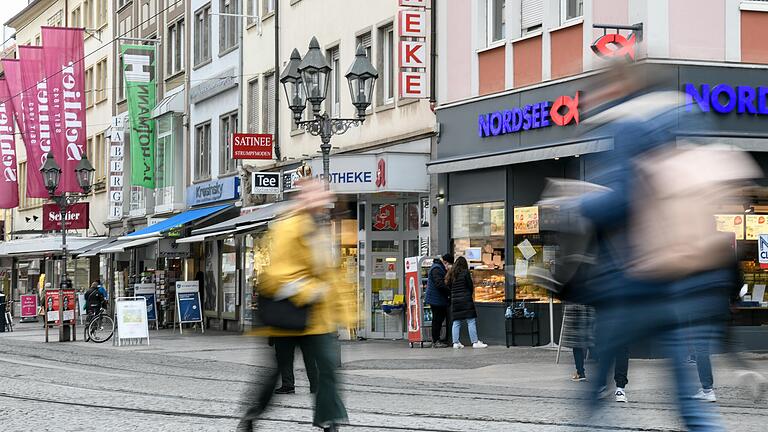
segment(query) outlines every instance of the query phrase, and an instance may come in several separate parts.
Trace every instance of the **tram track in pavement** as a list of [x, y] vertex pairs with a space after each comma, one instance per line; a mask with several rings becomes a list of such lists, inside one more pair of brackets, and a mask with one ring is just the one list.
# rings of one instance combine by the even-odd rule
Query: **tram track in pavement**
[[[587, 401], [586, 397], [563, 395], [546, 395], [522, 393], [495, 393], [464, 389], [453, 387], [446, 387], [439, 389], [412, 389], [412, 395], [466, 401], [480, 400], [494, 402], [514, 402], [521, 399], [527, 400], [556, 401], [570, 401], [574, 403], [583, 403]], [[259, 384], [259, 381], [224, 378], [215, 378], [136, 369], [98, 364], [86, 364], [78, 362], [50, 358], [35, 354], [28, 356], [40, 360], [63, 363], [80, 366], [88, 366], [114, 370], [121, 373], [130, 372], [142, 375], [154, 375], [178, 379], [199, 380], [212, 382], [251, 385]], [[372, 384], [345, 382], [344, 370], [340, 369], [342, 376], [340, 382], [343, 390], [356, 393], [367, 393], [392, 396], [402, 394], [402, 388], [380, 384]], [[640, 401], [633, 401], [629, 408], [642, 410], [674, 412], [678, 411], [677, 407], [666, 402]], [[727, 409], [726, 414], [759, 416], [768, 417], [768, 409], [760, 412], [746, 411], [753, 407], [737, 404], [731, 404], [719, 402], [718, 406], [722, 409]], [[266, 366], [238, 364], [251, 369], [270, 369]], [[204, 363], [210, 363], [223, 362], [219, 360], [200, 360]], [[168, 367], [168, 363], [150, 363], [156, 366]], [[305, 385], [296, 385], [297, 388], [309, 388]], [[148, 393], [147, 396], [161, 396]], [[90, 358], [97, 357], [91, 354]]]
[[[43, 398], [16, 395], [0, 392], [0, 399], [9, 399], [72, 407], [81, 407], [91, 409], [97, 409], [167, 417], [178, 417], [223, 420], [240, 420], [239, 416], [228, 414], [219, 414], [140, 408], [122, 407], [111, 405], [65, 401]], [[439, 416], [441, 420], [481, 421], [487, 424], [503, 425], [568, 427], [580, 429], [588, 428], [588, 430], [617, 430], [617, 426], [611, 426], [564, 422], [511, 420], [493, 419], [481, 419], [453, 416]], [[346, 423], [344, 427], [384, 430], [423, 432], [461, 432], [460, 430], [440, 429], [407, 426], [397, 426], [381, 424], [356, 423]], [[679, 429], [632, 427], [622, 426], [621, 431], [640, 432], [685, 432]], [[258, 422], [282, 423], [302, 425], [312, 425], [311, 421], [281, 419], [272, 417], [260, 417]], [[431, 416], [397, 413], [398, 418], [433, 418]], [[392, 416], [391, 412], [364, 412], [371, 415]], [[288, 408], [303, 410], [312, 410], [312, 408], [289, 406]]]

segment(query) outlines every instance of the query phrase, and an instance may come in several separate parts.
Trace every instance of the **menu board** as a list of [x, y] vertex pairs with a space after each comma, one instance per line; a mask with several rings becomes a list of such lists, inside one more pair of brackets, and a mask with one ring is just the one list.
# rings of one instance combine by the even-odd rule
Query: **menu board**
[[730, 214], [728, 215], [715, 215], [716, 225], [717, 231], [724, 232], [734, 232], [737, 240], [744, 240], [744, 215], [738, 214]]
[[539, 209], [537, 205], [532, 207], [518, 207], [514, 208], [514, 234], [535, 234], [539, 233]]
[[755, 215], [746, 215], [746, 240], [758, 240], [760, 234], [768, 234], [768, 215], [753, 214]]

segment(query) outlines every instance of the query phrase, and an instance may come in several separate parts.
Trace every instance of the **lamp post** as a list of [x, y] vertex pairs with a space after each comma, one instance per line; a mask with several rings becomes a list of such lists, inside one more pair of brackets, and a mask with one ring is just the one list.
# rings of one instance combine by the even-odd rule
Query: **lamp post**
[[68, 284], [67, 273], [66, 215], [70, 206], [78, 201], [89, 193], [92, 186], [93, 174], [95, 170], [84, 154], [74, 171], [82, 193], [64, 193], [56, 196], [56, 191], [61, 179], [62, 170], [55, 160], [52, 152], [48, 152], [45, 163], [41, 166], [40, 170], [43, 176], [44, 183], [50, 198], [59, 207], [62, 237], [62, 263], [61, 280], [58, 291], [59, 301], [59, 319], [61, 324], [59, 330], [59, 341], [64, 342], [73, 339], [68, 325], [65, 330], [63, 311], [65, 299], [63, 293], [64, 284]]
[[[280, 78], [280, 82], [283, 84], [289, 106], [293, 114], [296, 125], [313, 135], [321, 138], [321, 149], [323, 160], [323, 177], [327, 185], [330, 180], [329, 156], [331, 148], [330, 141], [332, 136], [344, 134], [350, 127], [359, 126], [364, 122], [367, 108], [371, 105], [373, 91], [378, 74], [368, 58], [362, 45], [358, 46], [355, 60], [346, 75], [348, 82], [352, 101], [357, 110], [357, 118], [333, 118], [326, 112], [321, 113], [321, 106], [326, 97], [331, 77], [332, 69], [321, 52], [318, 40], [314, 36], [310, 42], [308, 51], [302, 60], [298, 50], [294, 49], [289, 61]], [[302, 120], [302, 115], [308, 102], [311, 105], [314, 119], [310, 120]]]

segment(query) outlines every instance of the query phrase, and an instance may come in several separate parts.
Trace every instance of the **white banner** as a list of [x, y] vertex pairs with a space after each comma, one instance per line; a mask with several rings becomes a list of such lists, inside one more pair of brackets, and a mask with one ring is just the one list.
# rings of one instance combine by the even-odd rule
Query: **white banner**
[[117, 335], [119, 339], [149, 338], [146, 301], [143, 299], [135, 300], [118, 300], [116, 303], [117, 329]]

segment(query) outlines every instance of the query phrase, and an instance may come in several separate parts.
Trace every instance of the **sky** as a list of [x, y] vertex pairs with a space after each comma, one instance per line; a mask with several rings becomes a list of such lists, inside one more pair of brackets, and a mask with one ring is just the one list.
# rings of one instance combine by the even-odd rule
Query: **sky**
[[0, 8], [0, 23], [3, 27], [2, 41], [6, 41], [14, 32], [14, 29], [5, 28], [4, 23], [9, 19], [14, 16], [24, 8], [27, 4], [29, 0], [2, 0], [2, 5]]

